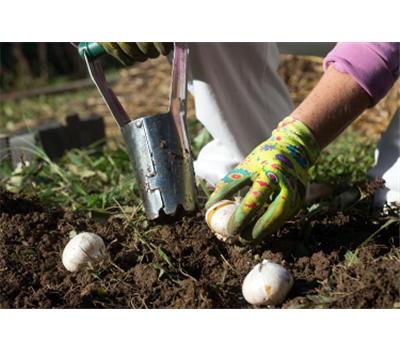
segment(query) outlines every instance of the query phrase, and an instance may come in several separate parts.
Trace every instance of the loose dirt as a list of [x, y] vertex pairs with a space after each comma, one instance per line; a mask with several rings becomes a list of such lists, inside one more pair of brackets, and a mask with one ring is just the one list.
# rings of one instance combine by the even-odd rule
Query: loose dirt
[[[372, 308], [387, 309], [399, 307], [399, 243], [398, 226], [394, 224], [382, 229], [366, 247], [358, 253], [351, 266], [347, 267], [346, 252], [355, 248], [383, 225], [377, 218], [376, 223], [369, 220], [339, 212], [329, 211], [311, 219], [312, 236], [307, 243], [299, 239], [300, 219], [291, 221], [254, 251], [240, 255], [230, 246], [216, 239], [208, 228], [204, 220], [204, 210], [193, 217], [187, 217], [174, 224], [156, 227], [145, 236], [142, 224], [127, 224], [120, 219], [111, 217], [103, 224], [95, 222], [91, 218], [53, 208], [44, 208], [33, 195], [16, 195], [1, 189], [1, 259], [0, 264], [1, 308], [35, 309], [40, 308], [149, 308], [166, 309], [229, 308], [233, 309], [260, 308], [250, 305], [243, 299], [241, 288], [245, 275], [263, 258], [281, 264], [294, 275], [294, 285], [285, 302], [275, 308], [303, 305], [310, 307], [341, 308]], [[111, 261], [102, 265], [94, 272], [69, 273], [64, 267], [61, 260], [63, 250], [70, 238], [69, 234], [73, 229], [77, 232], [90, 231], [102, 236], [107, 246]]]

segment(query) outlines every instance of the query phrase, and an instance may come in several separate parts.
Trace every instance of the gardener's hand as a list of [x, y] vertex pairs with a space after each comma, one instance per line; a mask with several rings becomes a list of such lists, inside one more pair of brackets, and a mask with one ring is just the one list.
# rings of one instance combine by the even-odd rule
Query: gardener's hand
[[161, 54], [165, 56], [171, 52], [173, 48], [173, 43], [149, 42], [98, 42], [98, 44], [105, 49], [107, 53], [111, 55], [117, 59], [123, 64], [127, 66], [133, 65], [135, 61], [143, 62], [150, 58], [157, 58]]
[[[287, 117], [279, 124], [277, 129], [273, 131], [271, 138], [259, 146], [240, 164], [224, 178], [218, 182], [215, 190], [206, 204], [207, 209], [215, 203], [224, 199], [229, 199], [239, 190], [246, 186], [252, 186], [250, 190], [228, 222], [228, 234], [234, 236], [239, 235], [239, 240], [236, 244], [236, 250], [242, 252], [256, 246], [267, 236], [273, 233], [284, 225], [286, 221], [298, 211], [304, 202], [308, 177], [308, 169], [313, 166], [320, 152], [319, 145], [311, 132], [302, 122], [291, 117]], [[266, 212], [259, 218], [246, 227], [263, 206], [267, 208]]]

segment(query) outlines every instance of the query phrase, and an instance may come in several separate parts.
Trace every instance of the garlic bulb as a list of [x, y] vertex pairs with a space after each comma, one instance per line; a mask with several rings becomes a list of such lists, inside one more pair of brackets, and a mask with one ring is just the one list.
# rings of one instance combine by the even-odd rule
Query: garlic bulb
[[235, 211], [238, 207], [240, 203], [241, 198], [235, 197], [235, 201], [229, 200], [223, 200], [212, 205], [207, 211], [205, 217], [207, 223], [210, 228], [214, 233], [218, 239], [222, 240], [223, 242], [227, 242], [233, 244], [238, 240], [238, 235], [232, 237], [228, 235], [227, 230], [227, 224], [230, 218]]
[[242, 288], [243, 295], [246, 301], [254, 305], [273, 305], [282, 304], [293, 285], [293, 277], [285, 268], [278, 264], [273, 263], [271, 260], [264, 260], [254, 267], [245, 278]]
[[74, 272], [78, 272], [93, 267], [98, 262], [108, 257], [104, 243], [101, 237], [93, 233], [88, 232], [84, 232], [77, 235], [69, 241], [63, 252], [62, 259], [63, 263], [67, 270]]

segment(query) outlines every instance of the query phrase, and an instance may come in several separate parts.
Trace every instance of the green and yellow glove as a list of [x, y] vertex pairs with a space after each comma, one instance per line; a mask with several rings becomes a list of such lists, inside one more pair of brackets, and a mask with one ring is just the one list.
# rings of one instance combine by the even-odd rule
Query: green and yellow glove
[[97, 44], [104, 48], [107, 53], [111, 55], [117, 59], [123, 64], [129, 66], [133, 65], [135, 61], [143, 62], [150, 58], [156, 58], [160, 56], [160, 54], [166, 56], [172, 51], [173, 47], [173, 43], [149, 42], [98, 42]]
[[[206, 204], [207, 209], [215, 203], [224, 199], [229, 199], [237, 192], [246, 186], [252, 186], [236, 211], [230, 218], [227, 229], [230, 236], [239, 235], [239, 240], [236, 244], [236, 251], [243, 252], [257, 245], [267, 236], [278, 230], [292, 216], [296, 214], [303, 204], [305, 199], [309, 168], [314, 165], [319, 155], [320, 151], [317, 141], [307, 126], [300, 121], [288, 116], [279, 124], [277, 129], [273, 131], [271, 138], [260, 145], [231, 172], [218, 182], [215, 190]], [[266, 208], [265, 213], [258, 219], [249, 224], [262, 207]]]

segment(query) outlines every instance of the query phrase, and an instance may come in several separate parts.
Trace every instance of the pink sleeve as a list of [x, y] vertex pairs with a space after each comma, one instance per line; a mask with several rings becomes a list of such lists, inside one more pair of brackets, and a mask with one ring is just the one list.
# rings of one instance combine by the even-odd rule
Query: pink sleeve
[[366, 91], [370, 96], [372, 100], [370, 108], [374, 106], [387, 94], [398, 78], [400, 73], [400, 43], [389, 42], [371, 43], [344, 43], [340, 42], [335, 47], [325, 58], [323, 63], [324, 71], [331, 64], [340, 72], [350, 74]]

